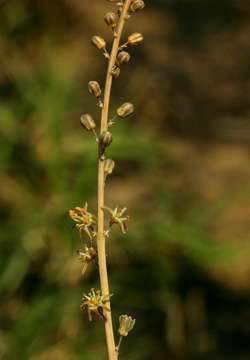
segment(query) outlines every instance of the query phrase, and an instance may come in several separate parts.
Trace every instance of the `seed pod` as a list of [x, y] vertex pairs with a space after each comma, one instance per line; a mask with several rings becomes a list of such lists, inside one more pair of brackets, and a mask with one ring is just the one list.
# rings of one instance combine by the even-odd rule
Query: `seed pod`
[[130, 8], [131, 12], [135, 12], [141, 10], [145, 7], [145, 4], [143, 0], [136, 0], [134, 1], [133, 1]]
[[120, 73], [120, 68], [119, 67], [115, 67], [113, 68], [111, 73], [112, 73], [113, 78], [115, 78], [115, 79], [119, 77]]
[[113, 29], [116, 25], [116, 14], [112, 12], [108, 12], [105, 16], [104, 21], [105, 19], [105, 22], [107, 25], [112, 27]]
[[128, 37], [127, 44], [133, 46], [133, 45], [137, 45], [141, 43], [143, 40], [143, 35], [140, 33], [134, 33], [132, 34]]
[[99, 139], [101, 147], [105, 149], [107, 147], [111, 144], [113, 139], [112, 137], [112, 133], [108, 131], [103, 132], [100, 136], [100, 141]]
[[83, 114], [80, 119], [81, 125], [88, 131], [92, 131], [96, 128], [96, 124], [94, 120], [90, 114]]
[[93, 36], [91, 42], [92, 40], [92, 44], [98, 49], [101, 50], [105, 50], [106, 48], [106, 43], [104, 39], [102, 37], [98, 36]]
[[133, 104], [128, 102], [123, 104], [117, 109], [117, 112], [116, 110], [118, 116], [122, 118], [124, 118], [130, 115], [134, 112], [135, 109]]
[[91, 95], [93, 95], [97, 98], [99, 98], [101, 95], [101, 89], [99, 83], [96, 81], [90, 81], [88, 84], [88, 90]]
[[115, 162], [111, 159], [106, 159], [104, 163], [104, 173], [106, 178], [109, 175], [111, 175], [115, 167]]
[[128, 63], [130, 60], [130, 55], [129, 53], [125, 51], [122, 51], [118, 54], [117, 59], [117, 63], [120, 67], [120, 65]]

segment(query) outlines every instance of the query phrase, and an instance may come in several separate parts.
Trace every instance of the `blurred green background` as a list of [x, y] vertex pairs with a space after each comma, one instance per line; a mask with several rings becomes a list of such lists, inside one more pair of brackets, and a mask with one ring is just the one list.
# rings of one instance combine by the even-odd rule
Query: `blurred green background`
[[[108, 244], [108, 258], [115, 326], [119, 315], [127, 313], [138, 319], [134, 331], [124, 342], [121, 351], [121, 359], [141, 360], [186, 359], [250, 359], [250, 169], [249, 165], [250, 123], [249, 95], [250, 91], [250, 2], [245, 0], [156, 0], [147, 2], [147, 8], [129, 21], [124, 36], [135, 31], [143, 32], [146, 41], [143, 46], [131, 50], [132, 60], [114, 84], [111, 113], [125, 100], [136, 104], [136, 115], [114, 127], [114, 142], [108, 154], [118, 163], [115, 172], [107, 186], [107, 206], [127, 206], [131, 217], [128, 235], [122, 236], [115, 230]], [[102, 0], [0, 0], [0, 211], [0, 359], [18, 359], [47, 360], [82, 359], [87, 360], [106, 359], [103, 324], [97, 321], [90, 323], [79, 309], [82, 294], [98, 284], [98, 268], [94, 265], [83, 280], [76, 253], [81, 244], [68, 216], [68, 210], [87, 201], [94, 212], [96, 207], [96, 148], [92, 137], [82, 131], [79, 122], [81, 112], [90, 112], [98, 119], [94, 100], [87, 93], [87, 81], [96, 79], [103, 84], [106, 70], [105, 59], [90, 45], [90, 37], [95, 34], [104, 35], [110, 46], [111, 36], [103, 21], [104, 12], [112, 9], [112, 4]]]

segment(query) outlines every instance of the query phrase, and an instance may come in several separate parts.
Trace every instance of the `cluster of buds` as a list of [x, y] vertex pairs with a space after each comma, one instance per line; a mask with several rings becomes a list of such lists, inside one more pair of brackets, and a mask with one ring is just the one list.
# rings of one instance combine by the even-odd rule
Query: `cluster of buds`
[[89, 321], [92, 321], [92, 313], [96, 314], [101, 320], [105, 319], [104, 313], [104, 309], [106, 311], [110, 311], [109, 306], [108, 308], [107, 303], [109, 303], [111, 295], [102, 295], [100, 290], [95, 290], [97, 289], [92, 288], [88, 294], [84, 294], [82, 298], [82, 301], [80, 307], [83, 311], [86, 307], [88, 313]]
[[129, 52], [123, 50], [129, 46], [133, 46], [138, 45], [142, 42], [143, 42], [143, 35], [140, 33], [132, 33], [132, 34], [128, 36], [127, 40], [124, 44], [120, 46], [119, 51], [117, 55], [116, 62], [113, 68], [111, 73], [112, 73], [113, 78], [115, 78], [119, 77], [121, 71], [121, 67], [123, 64], [127, 64], [130, 60], [131, 56], [130, 56]]

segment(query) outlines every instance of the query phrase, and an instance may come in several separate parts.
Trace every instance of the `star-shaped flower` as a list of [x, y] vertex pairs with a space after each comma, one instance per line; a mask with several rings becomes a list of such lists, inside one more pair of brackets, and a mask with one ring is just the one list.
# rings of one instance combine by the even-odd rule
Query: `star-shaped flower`
[[80, 307], [82, 311], [86, 306], [88, 314], [89, 320], [90, 321], [92, 321], [92, 312], [96, 314], [99, 318], [104, 319], [103, 310], [110, 311], [110, 308], [105, 304], [109, 303], [110, 299], [110, 295], [102, 295], [100, 290], [95, 290], [93, 287], [88, 294], [84, 294], [82, 298], [82, 302]]
[[127, 207], [119, 209], [117, 206], [113, 211], [111, 208], [105, 206], [104, 205], [103, 210], [107, 211], [110, 217], [109, 224], [110, 228], [113, 224], [117, 224], [124, 235], [127, 231], [127, 226], [126, 222], [129, 220], [129, 216], [128, 215], [124, 215], [127, 210]]
[[79, 207], [75, 207], [75, 209], [69, 211], [69, 215], [72, 220], [76, 223], [75, 225], [78, 230], [79, 230], [81, 236], [84, 231], [92, 241], [93, 238], [95, 233], [96, 216], [89, 212], [88, 210], [88, 206], [87, 202], [83, 208]]

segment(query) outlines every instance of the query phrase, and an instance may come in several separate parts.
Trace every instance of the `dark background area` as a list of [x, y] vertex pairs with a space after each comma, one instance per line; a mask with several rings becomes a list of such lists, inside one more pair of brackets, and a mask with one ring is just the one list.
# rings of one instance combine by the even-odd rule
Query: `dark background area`
[[[250, 109], [249, 105], [250, 83], [250, 2], [245, 0], [156, 0], [147, 2], [147, 8], [130, 19], [124, 33], [124, 40], [130, 32], [142, 32], [146, 43], [131, 50], [132, 59], [113, 86], [111, 113], [124, 101], [132, 101], [136, 106], [136, 115], [118, 123], [113, 132], [114, 140], [108, 154], [117, 162], [116, 171], [107, 183], [107, 205], [127, 206], [131, 218], [128, 235], [124, 236], [115, 230], [108, 242], [108, 258], [115, 328], [119, 314], [130, 314], [137, 319], [135, 329], [122, 345], [121, 359], [141, 360], [190, 359], [246, 359], [250, 357], [250, 186], [249, 179]], [[88, 202], [91, 209], [96, 210], [96, 148], [92, 137], [85, 134], [79, 124], [80, 113], [89, 112], [98, 120], [98, 111], [87, 91], [87, 81], [97, 80], [104, 85], [106, 61], [90, 43], [91, 36], [97, 34], [104, 36], [110, 46], [112, 38], [103, 21], [104, 14], [113, 8], [107, 1], [67, 0], [0, 0], [0, 255], [0, 359], [60, 360], [73, 359], [106, 359], [103, 324], [99, 321], [89, 323], [86, 314], [79, 309], [82, 294], [92, 287], [99, 287], [97, 266], [93, 265], [84, 278], [81, 277], [81, 266], [75, 253], [82, 245], [68, 215], [68, 210]]]

